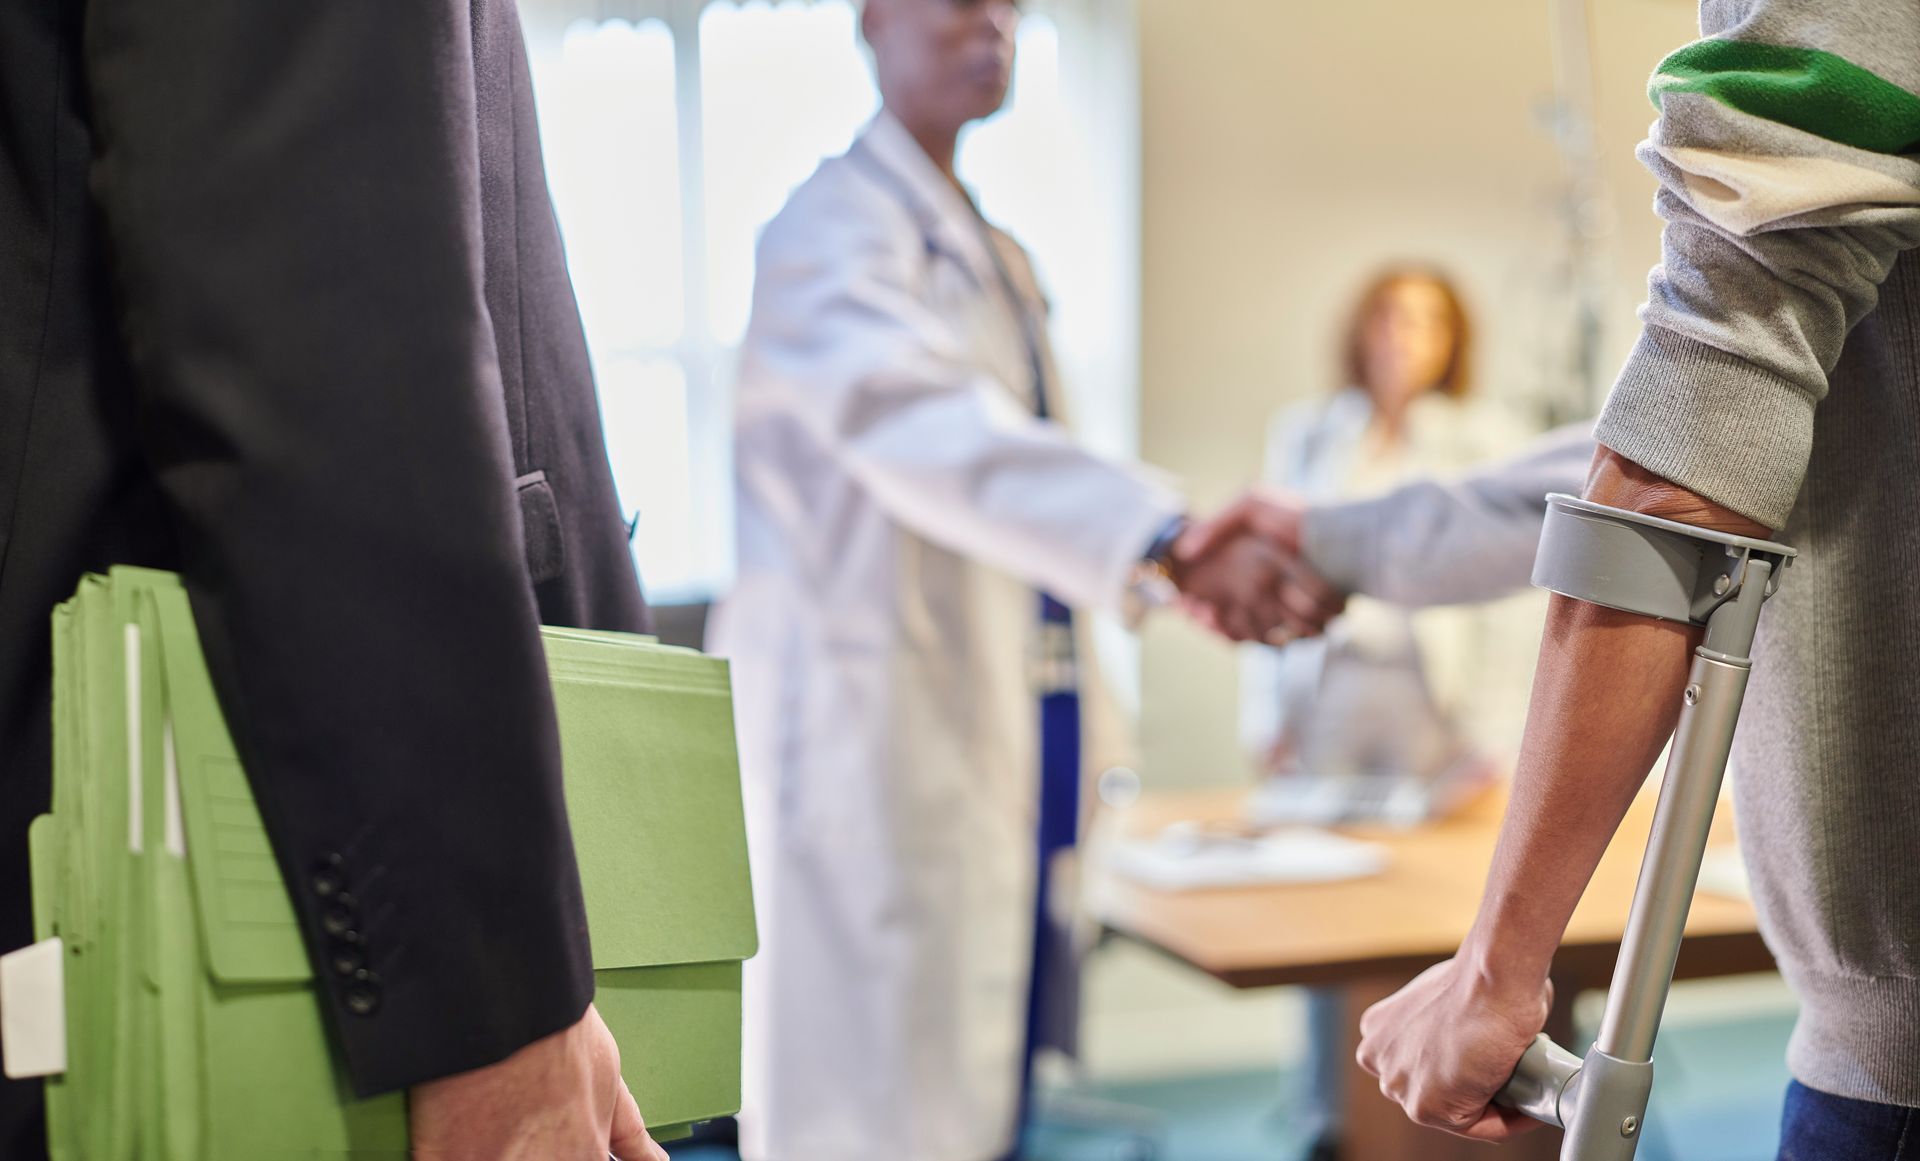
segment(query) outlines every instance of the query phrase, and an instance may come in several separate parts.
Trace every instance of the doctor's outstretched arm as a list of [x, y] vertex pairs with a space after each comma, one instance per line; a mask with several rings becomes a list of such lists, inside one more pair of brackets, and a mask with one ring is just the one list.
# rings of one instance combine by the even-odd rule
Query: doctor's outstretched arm
[[982, 371], [965, 327], [929, 306], [919, 291], [928, 260], [915, 225], [902, 221], [828, 213], [805, 215], [805, 229], [769, 228], [761, 243], [747, 368], [760, 389], [799, 398], [795, 408], [824, 447], [898, 521], [929, 541], [1010, 572], [1076, 606], [1115, 607], [1147, 548], [1186, 510], [1183, 498], [1151, 469], [1102, 457], [1076, 443], [1062, 425], [1036, 417], [1023, 401], [1028, 385], [1010, 385]]

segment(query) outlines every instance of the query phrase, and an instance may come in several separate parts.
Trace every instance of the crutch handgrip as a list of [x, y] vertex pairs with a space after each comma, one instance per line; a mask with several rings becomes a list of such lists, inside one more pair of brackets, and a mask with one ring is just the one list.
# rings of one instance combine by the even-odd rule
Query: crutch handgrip
[[1537, 1036], [1517, 1065], [1512, 1076], [1496, 1098], [1496, 1103], [1548, 1124], [1563, 1128], [1570, 1120], [1583, 1061], [1542, 1033]]

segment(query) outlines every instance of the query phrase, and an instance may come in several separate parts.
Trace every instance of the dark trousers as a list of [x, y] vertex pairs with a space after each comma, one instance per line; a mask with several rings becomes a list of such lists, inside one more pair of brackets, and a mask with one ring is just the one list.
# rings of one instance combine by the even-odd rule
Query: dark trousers
[[1810, 1089], [1795, 1081], [1790, 1084], [1785, 1105], [1778, 1161], [1920, 1161], [1920, 1110], [1840, 1097]]
[[8, 1161], [44, 1161], [46, 1154], [42, 1100], [43, 1080], [13, 1081], [0, 1079], [0, 1157]]

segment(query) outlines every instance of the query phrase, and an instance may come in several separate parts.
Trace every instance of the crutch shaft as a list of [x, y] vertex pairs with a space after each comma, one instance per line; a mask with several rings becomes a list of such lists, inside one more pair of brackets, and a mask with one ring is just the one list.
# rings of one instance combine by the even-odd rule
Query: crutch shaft
[[1556, 495], [1551, 504], [1534, 582], [1566, 595], [1646, 616], [1705, 627], [1705, 639], [1694, 653], [1664, 778], [1598, 1037], [1583, 1060], [1540, 1036], [1523, 1057], [1497, 1102], [1566, 1129], [1561, 1161], [1632, 1161], [1652, 1084], [1652, 1053], [1705, 851], [1752, 663], [1750, 657], [1760, 609], [1777, 582], [1776, 571], [1794, 556], [1791, 548], [1680, 525]]
[[1677, 726], [1596, 1046], [1615, 1059], [1633, 1062], [1650, 1060], [1723, 780], [1733, 734], [1750, 668], [1696, 655], [1684, 696], [1686, 700]]

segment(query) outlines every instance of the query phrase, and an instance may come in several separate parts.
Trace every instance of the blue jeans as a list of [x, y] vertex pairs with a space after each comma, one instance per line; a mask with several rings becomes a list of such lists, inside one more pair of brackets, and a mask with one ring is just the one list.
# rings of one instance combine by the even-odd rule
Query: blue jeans
[[1786, 1099], [1778, 1161], [1920, 1161], [1920, 1110], [1840, 1097], [1810, 1089], [1795, 1081], [1790, 1084]]

